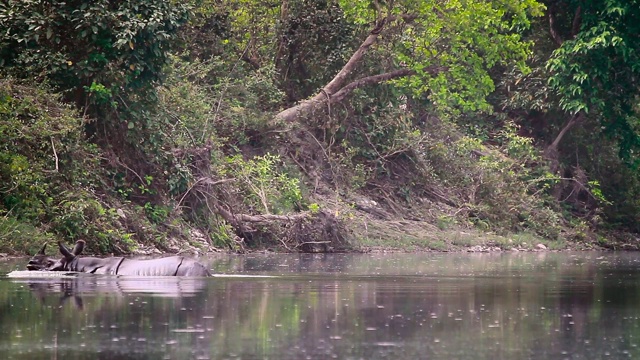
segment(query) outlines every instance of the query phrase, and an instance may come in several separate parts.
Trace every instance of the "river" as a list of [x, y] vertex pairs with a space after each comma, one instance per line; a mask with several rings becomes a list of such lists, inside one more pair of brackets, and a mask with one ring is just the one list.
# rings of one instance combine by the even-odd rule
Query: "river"
[[[367, 359], [611, 359], [640, 358], [640, 253], [554, 252], [531, 253], [453, 254], [262, 254], [200, 258], [218, 276], [205, 279], [167, 278], [124, 278], [88, 275], [59, 279], [17, 279], [0, 277], [0, 359]], [[25, 267], [27, 259], [0, 261], [0, 275]]]

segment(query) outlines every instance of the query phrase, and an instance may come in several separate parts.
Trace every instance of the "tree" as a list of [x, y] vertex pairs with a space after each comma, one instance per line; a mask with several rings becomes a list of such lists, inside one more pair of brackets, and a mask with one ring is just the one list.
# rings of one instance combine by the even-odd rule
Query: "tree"
[[[638, 140], [638, 53], [640, 42], [638, 31], [640, 10], [638, 1], [606, 1], [550, 0], [544, 2], [547, 7], [545, 18], [533, 23], [527, 38], [535, 42], [530, 74], [502, 74], [504, 100], [500, 105], [523, 124], [523, 132], [532, 137], [544, 148], [544, 154], [547, 161], [552, 194], [558, 202], [578, 216], [589, 220], [592, 225], [598, 224], [603, 214], [614, 224], [637, 224], [638, 205], [632, 199], [636, 198], [638, 186], [637, 160]], [[632, 167], [624, 168], [624, 162]]]
[[66, 92], [68, 98], [83, 107], [92, 95], [93, 102], [110, 102], [118, 96], [122, 98], [149, 89], [161, 76], [161, 71], [166, 62], [170, 44], [179, 26], [186, 21], [188, 12], [187, 5], [167, 0], [147, 0], [139, 1], [83, 0], [57, 1], [35, 0], [10, 0], [0, 3], [0, 63], [7, 73], [20, 77], [47, 79], [59, 89]]
[[[529, 44], [522, 41], [516, 30], [529, 26], [528, 16], [541, 14], [543, 7], [535, 1], [489, 1], [461, 0], [449, 1], [431, 0], [427, 1], [392, 1], [388, 2], [368, 1], [341, 1], [340, 5], [349, 19], [362, 26], [371, 26], [367, 35], [342, 68], [315, 96], [277, 114], [275, 119], [285, 122], [291, 122], [328, 102], [335, 103], [343, 100], [356, 89], [392, 80], [418, 94], [426, 94], [434, 105], [442, 111], [469, 110], [490, 110], [485, 98], [495, 87], [487, 70], [498, 64], [516, 62], [524, 69], [524, 62], [529, 54]], [[377, 74], [367, 73], [359, 67], [366, 54], [373, 51], [384, 52], [389, 60]]]
[[[599, 121], [606, 135], [618, 140], [621, 157], [639, 165], [639, 160], [631, 157], [640, 147], [640, 123], [638, 115], [638, 97], [640, 93], [640, 36], [640, 0], [612, 0], [578, 1], [567, 0], [551, 2], [548, 11], [550, 34], [559, 46], [548, 61], [547, 68], [553, 73], [548, 82], [559, 97], [559, 107], [568, 114], [568, 119], [560, 133], [551, 145], [551, 150], [557, 151], [557, 147], [563, 136], [574, 125], [584, 120]], [[565, 19], [559, 23], [558, 18]]]

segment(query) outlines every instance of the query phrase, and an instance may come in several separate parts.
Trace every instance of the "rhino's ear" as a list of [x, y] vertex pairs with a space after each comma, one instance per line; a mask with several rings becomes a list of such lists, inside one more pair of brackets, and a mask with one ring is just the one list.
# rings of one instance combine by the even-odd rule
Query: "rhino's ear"
[[76, 244], [71, 252], [72, 254], [76, 256], [81, 254], [85, 246], [86, 242], [83, 240], [78, 240], [76, 243]]
[[[71, 250], [68, 249], [62, 242], [58, 242], [58, 244], [60, 252], [68, 262], [74, 259], [75, 257]], [[75, 251], [75, 246], [74, 249]]]
[[47, 244], [48, 243], [44, 243], [44, 244], [37, 254], [38, 255], [46, 255], [45, 252]]

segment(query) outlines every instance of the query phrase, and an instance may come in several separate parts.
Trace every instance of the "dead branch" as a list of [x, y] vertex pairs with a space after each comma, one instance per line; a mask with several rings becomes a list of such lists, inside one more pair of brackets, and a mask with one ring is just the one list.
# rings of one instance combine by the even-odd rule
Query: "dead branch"
[[328, 244], [332, 242], [330, 241], [308, 241], [306, 242], [301, 243], [297, 245], [296, 244], [296, 249], [297, 248], [308, 245], [315, 244]]
[[235, 218], [241, 221], [246, 222], [258, 224], [266, 224], [270, 223], [274, 221], [279, 221], [292, 222], [301, 219], [306, 218], [309, 214], [309, 212], [303, 212], [293, 215], [285, 215], [263, 214], [259, 215], [237, 214], [236, 213]]
[[51, 138], [50, 138], [53, 151], [53, 152], [55, 159], [55, 172], [58, 172], [59, 170], [59, 161], [58, 156], [56, 151], [54, 141], [52, 136]]
[[236, 180], [232, 178], [228, 179], [223, 179], [214, 181], [212, 178], [208, 177], [201, 177], [201, 178], [194, 182], [185, 192], [175, 207], [175, 208], [179, 208], [187, 195], [193, 190], [195, 186], [201, 184], [201, 185], [214, 186], [223, 183], [228, 182]]
[[330, 96], [333, 101], [338, 102], [342, 101], [345, 97], [356, 89], [359, 88], [370, 85], [375, 84], [394, 79], [414, 75], [417, 73], [411, 69], [400, 69], [393, 71], [387, 73], [369, 76], [359, 79], [348, 84], [337, 91]]

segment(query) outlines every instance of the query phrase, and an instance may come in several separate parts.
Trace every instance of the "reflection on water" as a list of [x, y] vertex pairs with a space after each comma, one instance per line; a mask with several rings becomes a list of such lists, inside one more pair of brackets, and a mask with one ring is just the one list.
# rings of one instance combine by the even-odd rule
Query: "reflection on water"
[[15, 283], [27, 284], [34, 293], [38, 294], [40, 298], [46, 297], [46, 293], [57, 293], [65, 295], [81, 297], [83, 295], [93, 296], [97, 294], [120, 295], [150, 294], [161, 297], [190, 297], [202, 292], [206, 284], [205, 279], [201, 278], [155, 277], [128, 277], [106, 276], [87, 274], [79, 274], [75, 276], [52, 278], [27, 278], [10, 279]]
[[[86, 276], [64, 279], [0, 279], [0, 358], [5, 359], [294, 359], [549, 359], [638, 358], [640, 354], [640, 264], [635, 253], [544, 253], [518, 254], [265, 255], [219, 257], [204, 261], [217, 273], [249, 275], [245, 277], [223, 277], [203, 279], [169, 278], [129, 278]], [[0, 272], [5, 273], [25, 266], [24, 261], [0, 264]]]

